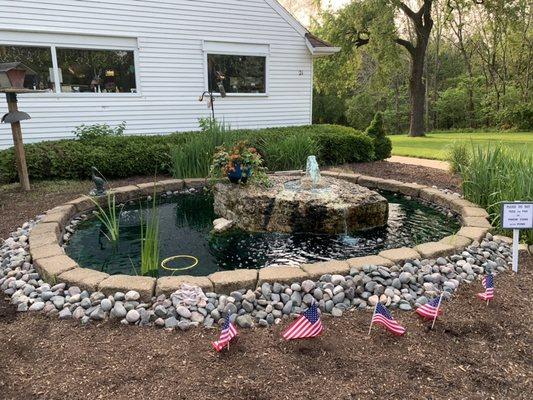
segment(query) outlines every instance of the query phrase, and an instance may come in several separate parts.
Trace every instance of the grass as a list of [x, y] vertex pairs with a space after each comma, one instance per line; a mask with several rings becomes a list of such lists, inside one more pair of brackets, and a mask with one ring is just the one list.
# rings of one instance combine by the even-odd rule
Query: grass
[[89, 197], [95, 206], [97, 210], [96, 216], [102, 224], [102, 232], [104, 235], [110, 242], [115, 243], [119, 240], [120, 224], [120, 215], [123, 207], [117, 207], [116, 203], [116, 199], [114, 195], [107, 194], [107, 210], [104, 209], [93, 197]]
[[394, 155], [443, 160], [446, 160], [449, 151], [448, 148], [453, 142], [465, 142], [486, 147], [490, 144], [501, 143], [512, 149], [525, 149], [533, 154], [533, 132], [476, 132], [472, 133], [460, 132], [432, 132], [421, 138], [412, 138], [405, 135], [397, 135], [389, 136], [393, 144], [392, 154]]
[[142, 276], [148, 276], [157, 277], [158, 273], [160, 256], [159, 233], [159, 216], [157, 210], [157, 205], [155, 187], [154, 183], [154, 191], [152, 199], [152, 206], [150, 218], [147, 215], [146, 221], [144, 221], [142, 208], [140, 209], [141, 235], [141, 264], [140, 268]]
[[[463, 191], [465, 198], [483, 207], [488, 211], [492, 224], [496, 227], [500, 226], [501, 203], [509, 201], [533, 201], [533, 152], [526, 148], [519, 149], [510, 147], [498, 143], [489, 146], [481, 145], [475, 145], [465, 146], [469, 156], [464, 158], [463, 150], [450, 153], [457, 157], [451, 162], [456, 165], [463, 179]], [[526, 230], [521, 232], [523, 238], [527, 244], [533, 244], [533, 230]]]

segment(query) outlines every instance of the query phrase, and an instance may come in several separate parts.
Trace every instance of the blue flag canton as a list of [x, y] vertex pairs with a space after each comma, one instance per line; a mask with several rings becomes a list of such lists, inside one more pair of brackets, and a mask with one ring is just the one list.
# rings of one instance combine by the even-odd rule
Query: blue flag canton
[[316, 323], [319, 319], [319, 317], [318, 308], [316, 304], [312, 304], [308, 310], [307, 310], [303, 313], [304, 317], [308, 319], [311, 324], [312, 324]]
[[493, 279], [493, 275], [491, 274], [486, 277], [485, 286], [485, 288], [493, 288], [494, 284]]
[[231, 322], [230, 315], [228, 315], [225, 320], [224, 327], [223, 325], [223, 330], [229, 329]]
[[384, 316], [388, 319], [392, 320], [393, 319], [391, 315], [387, 309], [380, 303], [378, 303], [376, 309], [376, 314], [380, 314]]
[[440, 297], [437, 297], [428, 302], [428, 305], [436, 308], [437, 307], [439, 306]]

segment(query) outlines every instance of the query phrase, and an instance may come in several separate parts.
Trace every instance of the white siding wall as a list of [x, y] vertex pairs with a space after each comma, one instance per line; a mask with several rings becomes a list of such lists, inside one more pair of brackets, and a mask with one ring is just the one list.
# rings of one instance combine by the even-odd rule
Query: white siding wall
[[[32, 116], [32, 120], [23, 122], [23, 134], [25, 143], [70, 137], [72, 129], [80, 124], [105, 123], [115, 125], [124, 120], [127, 124], [127, 133], [155, 134], [198, 129], [198, 117], [210, 115], [205, 102], [199, 104], [198, 97], [205, 87], [203, 40], [268, 44], [270, 48], [268, 63], [268, 96], [229, 97], [215, 101], [217, 118], [223, 118], [234, 128], [252, 128], [309, 124], [311, 120], [312, 76], [312, 59], [303, 37], [264, 0], [33, 0], [0, 0], [0, 44], [14, 34], [20, 37], [35, 37], [24, 32], [84, 35], [96, 35], [82, 40], [98, 42], [104, 40], [96, 36], [137, 38], [137, 70], [140, 94], [45, 94], [19, 95], [19, 108]], [[9, 126], [0, 125], [0, 148], [11, 146], [12, 142]], [[4, 100], [0, 98], [0, 114], [8, 110]]]

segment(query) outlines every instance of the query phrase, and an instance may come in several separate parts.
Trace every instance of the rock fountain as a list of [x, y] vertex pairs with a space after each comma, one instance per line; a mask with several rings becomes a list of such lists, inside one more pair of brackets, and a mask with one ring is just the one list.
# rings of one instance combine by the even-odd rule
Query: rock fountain
[[337, 234], [369, 229], [386, 225], [388, 216], [388, 204], [386, 199], [378, 193], [353, 183], [329, 177], [321, 177], [319, 168], [314, 156], [309, 156], [305, 174], [300, 180], [291, 175], [275, 175], [271, 177], [269, 186], [239, 185], [228, 183], [217, 183], [214, 188], [214, 209], [218, 215], [233, 222], [236, 227], [253, 232], [280, 232], [284, 233], [303, 232]]

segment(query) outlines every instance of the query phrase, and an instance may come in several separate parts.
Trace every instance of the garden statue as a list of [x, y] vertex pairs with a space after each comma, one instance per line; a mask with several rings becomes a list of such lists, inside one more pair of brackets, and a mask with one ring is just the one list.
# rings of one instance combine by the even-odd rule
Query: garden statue
[[98, 171], [96, 167], [92, 166], [94, 167], [91, 167], [92, 172], [92, 176], [91, 177], [95, 187], [96, 188], [91, 191], [91, 195], [98, 196], [104, 195], [106, 193], [105, 186], [106, 180], [99, 176], [97, 176]]

